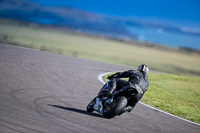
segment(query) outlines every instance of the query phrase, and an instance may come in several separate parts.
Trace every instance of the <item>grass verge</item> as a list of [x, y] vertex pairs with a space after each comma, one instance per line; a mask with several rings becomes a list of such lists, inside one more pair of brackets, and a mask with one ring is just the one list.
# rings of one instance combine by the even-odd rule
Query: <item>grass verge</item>
[[[164, 111], [168, 112], [172, 114], [183, 118], [200, 124], [200, 88], [199, 90], [200, 82], [200, 77], [188, 76], [177, 75], [169, 74], [149, 73], [149, 80], [150, 84], [149, 88], [143, 97], [141, 101], [149, 105], [157, 108]], [[107, 76], [112, 75], [110, 74], [105, 76], [105, 81], [107, 81]]]

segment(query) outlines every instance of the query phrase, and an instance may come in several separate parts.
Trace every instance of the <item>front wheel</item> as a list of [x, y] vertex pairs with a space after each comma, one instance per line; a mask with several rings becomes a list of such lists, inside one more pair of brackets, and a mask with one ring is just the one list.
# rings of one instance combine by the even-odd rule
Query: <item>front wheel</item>
[[86, 112], [93, 112], [94, 111], [94, 107], [93, 109], [96, 99], [95, 97], [87, 106], [86, 110], [88, 111]]
[[126, 106], [128, 102], [127, 98], [123, 96], [122, 96], [115, 98], [111, 105], [105, 107], [103, 114], [104, 117], [107, 118], [112, 118], [117, 115], [119, 115]]

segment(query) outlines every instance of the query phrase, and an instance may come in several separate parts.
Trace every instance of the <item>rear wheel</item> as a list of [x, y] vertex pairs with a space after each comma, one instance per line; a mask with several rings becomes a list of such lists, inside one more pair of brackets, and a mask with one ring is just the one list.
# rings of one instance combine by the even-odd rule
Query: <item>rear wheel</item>
[[94, 111], [93, 106], [94, 108], [95, 100], [97, 98], [94, 98], [88, 105], [86, 109], [88, 112], [93, 112]]
[[119, 115], [126, 106], [128, 101], [127, 102], [127, 98], [123, 96], [119, 96], [121, 97], [117, 97], [116, 100], [115, 98], [111, 105], [105, 107], [103, 114], [104, 117], [107, 118], [112, 118], [117, 115]]

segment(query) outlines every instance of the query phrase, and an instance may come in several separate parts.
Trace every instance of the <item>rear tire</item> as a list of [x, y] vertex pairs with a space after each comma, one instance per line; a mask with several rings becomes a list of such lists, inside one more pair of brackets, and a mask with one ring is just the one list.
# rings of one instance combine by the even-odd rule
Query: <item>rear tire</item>
[[128, 102], [127, 98], [123, 96], [119, 96], [121, 97], [118, 97], [115, 99], [114, 100], [110, 106], [108, 106], [104, 109], [103, 116], [106, 118], [112, 118], [116, 116], [117, 115], [121, 114], [122, 111], [126, 106]]
[[93, 112], [94, 111], [94, 107], [93, 109], [96, 99], [95, 97], [88, 105], [86, 109], [88, 113], [89, 112]]

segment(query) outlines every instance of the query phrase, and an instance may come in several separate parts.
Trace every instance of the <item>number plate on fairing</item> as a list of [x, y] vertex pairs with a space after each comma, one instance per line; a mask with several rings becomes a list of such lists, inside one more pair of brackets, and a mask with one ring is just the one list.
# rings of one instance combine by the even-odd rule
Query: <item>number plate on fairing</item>
[[96, 102], [94, 106], [94, 110], [95, 110], [101, 114], [103, 113], [103, 106], [101, 100], [100, 102], [100, 98], [96, 98]]

